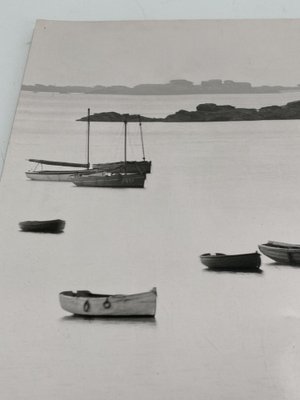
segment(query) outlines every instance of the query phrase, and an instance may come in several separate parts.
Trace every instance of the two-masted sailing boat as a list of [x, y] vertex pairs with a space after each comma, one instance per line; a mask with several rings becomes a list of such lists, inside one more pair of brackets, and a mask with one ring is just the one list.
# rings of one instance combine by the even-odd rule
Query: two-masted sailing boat
[[[32, 180], [39, 181], [55, 181], [70, 182], [73, 178], [75, 173], [91, 171], [89, 157], [90, 128], [90, 109], [88, 109], [88, 118], [87, 141], [87, 162], [85, 163], [65, 162], [34, 159], [29, 159], [28, 161], [36, 163], [37, 165], [34, 170], [28, 171], [25, 173], [27, 177]], [[56, 169], [50, 170], [36, 170], [38, 165], [48, 165], [64, 167], [72, 167], [77, 169], [65, 170], [61, 169], [57, 170]], [[85, 169], [78, 169], [83, 167]]]
[[[115, 183], [117, 179], [116, 173], [122, 173], [126, 175], [122, 181], [121, 187], [127, 180], [129, 185], [131, 185], [132, 177], [127, 174], [135, 173], [140, 179], [135, 179], [136, 182], [143, 180], [139, 176], [151, 172], [151, 161], [146, 161], [145, 156], [142, 127], [140, 117], [139, 122], [143, 156], [143, 161], [124, 161], [94, 164], [90, 168], [89, 152], [90, 154], [90, 109], [88, 109], [88, 115], [87, 120], [88, 124], [87, 135], [87, 162], [83, 163], [52, 161], [36, 159], [29, 159], [28, 161], [36, 163], [37, 165], [34, 169], [26, 172], [27, 178], [37, 181], [52, 181], [73, 182], [75, 178], [80, 178], [80, 179], [89, 175], [94, 175], [94, 178], [101, 176], [108, 178], [108, 172], [114, 173], [113, 180]], [[77, 168], [68, 170], [60, 169], [37, 170], [38, 165], [50, 165], [55, 166]], [[125, 153], [126, 151], [126, 144], [125, 146]]]
[[76, 186], [95, 187], [105, 187], [128, 188], [143, 188], [146, 177], [146, 174], [143, 172], [128, 172], [127, 169], [127, 122], [125, 119], [124, 124], [124, 160], [122, 164], [122, 169], [116, 168], [110, 172], [103, 170], [99, 170], [92, 173], [78, 173], [74, 175], [72, 181]]

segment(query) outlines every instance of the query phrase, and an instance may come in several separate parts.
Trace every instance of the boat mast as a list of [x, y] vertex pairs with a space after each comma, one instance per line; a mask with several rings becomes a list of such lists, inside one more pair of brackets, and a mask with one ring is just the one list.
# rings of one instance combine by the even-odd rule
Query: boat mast
[[89, 170], [90, 167], [89, 153], [90, 141], [90, 108], [88, 108], [88, 124], [87, 141], [87, 164]]
[[140, 115], [138, 116], [139, 122], [140, 131], [141, 139], [142, 147], [143, 157], [143, 161], [145, 161], [145, 155], [144, 146], [143, 135], [142, 128], [141, 117]]
[[125, 116], [124, 123], [124, 170], [126, 176], [127, 164], [127, 119]]

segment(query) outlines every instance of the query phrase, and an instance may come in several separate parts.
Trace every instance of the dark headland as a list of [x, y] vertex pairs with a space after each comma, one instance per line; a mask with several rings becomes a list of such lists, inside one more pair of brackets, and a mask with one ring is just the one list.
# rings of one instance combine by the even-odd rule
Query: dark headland
[[[300, 119], [300, 101], [294, 101], [282, 106], [275, 105], [259, 108], [261, 109], [249, 108], [239, 108], [229, 105], [217, 105], [213, 103], [199, 104], [194, 111], [180, 110], [163, 118], [154, 118], [136, 115], [137, 114], [122, 114], [115, 112], [104, 112], [92, 114], [90, 117], [90, 121], [99, 122], [123, 122], [125, 119], [129, 122], [134, 122], [138, 121], [140, 116], [142, 122], [203, 122], [226, 121], [244, 121], [267, 120], [279, 120]], [[78, 121], [87, 121], [87, 116], [78, 119]]]

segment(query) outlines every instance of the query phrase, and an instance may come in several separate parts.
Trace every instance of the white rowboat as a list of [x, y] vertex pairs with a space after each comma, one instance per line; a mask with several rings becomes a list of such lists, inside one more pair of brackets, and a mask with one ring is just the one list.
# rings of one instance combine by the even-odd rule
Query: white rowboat
[[154, 287], [151, 291], [135, 294], [128, 295], [118, 294], [114, 295], [106, 294], [94, 294], [86, 290], [74, 292], [70, 291], [65, 291], [60, 293], [59, 296], [60, 305], [64, 310], [76, 315], [89, 316], [113, 317], [144, 316], [155, 317], [156, 307], [157, 291]]

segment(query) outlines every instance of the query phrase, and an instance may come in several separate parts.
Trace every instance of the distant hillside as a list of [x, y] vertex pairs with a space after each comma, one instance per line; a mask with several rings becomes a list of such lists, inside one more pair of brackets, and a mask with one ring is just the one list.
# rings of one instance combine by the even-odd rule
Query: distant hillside
[[282, 91], [300, 91], [300, 86], [293, 87], [275, 86], [252, 86], [251, 83], [245, 82], [237, 82], [230, 80], [223, 81], [219, 79], [215, 79], [201, 82], [201, 84], [195, 84], [190, 81], [182, 79], [172, 80], [168, 83], [164, 84], [140, 84], [133, 87], [121, 86], [106, 86], [98, 85], [93, 87], [77, 86], [61, 86], [37, 84], [33, 85], [23, 85], [21, 90], [36, 92], [55, 92], [63, 94], [70, 93], [98, 94], [139, 95], [177, 95], [200, 94], [210, 94], [261, 93], [278, 93]]
[[[179, 110], [178, 112], [169, 115], [164, 118], [152, 118], [129, 114], [120, 114], [116, 112], [107, 112], [97, 113], [90, 116], [90, 121], [98, 122], [121, 122], [126, 119], [129, 122], [134, 122], [138, 121], [140, 116], [142, 122], [203, 122], [226, 121], [242, 121], [265, 120], [277, 120], [300, 119], [300, 101], [293, 101], [295, 102], [290, 102], [283, 106], [276, 106], [276, 105], [265, 107], [259, 109], [237, 108], [230, 105], [217, 105], [213, 103], [199, 104], [194, 111]], [[87, 121], [87, 115], [77, 121]]]

